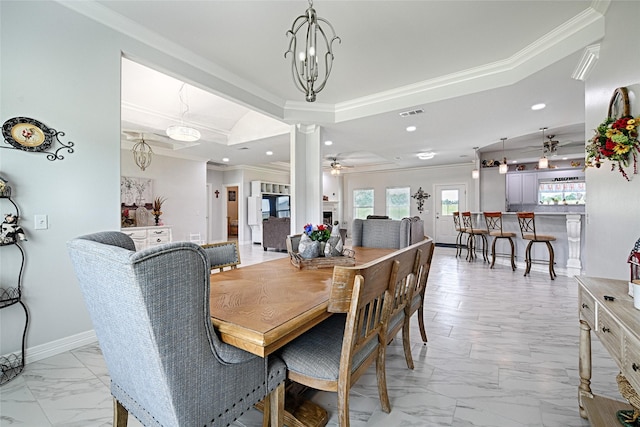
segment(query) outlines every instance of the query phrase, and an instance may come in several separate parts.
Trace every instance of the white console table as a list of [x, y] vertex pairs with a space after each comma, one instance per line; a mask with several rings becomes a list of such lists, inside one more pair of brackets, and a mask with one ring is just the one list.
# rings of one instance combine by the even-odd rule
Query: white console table
[[135, 245], [136, 250], [140, 250], [157, 245], [170, 242], [172, 241], [172, 236], [171, 227], [165, 226], [150, 226], [146, 227], [132, 227], [122, 228], [121, 231], [131, 237]]
[[640, 311], [633, 307], [633, 300], [628, 294], [628, 282], [620, 280], [576, 276], [579, 286], [579, 319], [580, 325], [579, 368], [580, 382], [578, 394], [581, 417], [589, 419], [592, 426], [607, 427], [620, 425], [616, 417], [616, 412], [621, 409], [631, 409], [630, 405], [625, 402], [610, 399], [593, 394], [590, 386], [592, 366], [591, 349], [591, 331], [593, 330], [620, 369], [623, 374], [636, 391], [640, 391]]

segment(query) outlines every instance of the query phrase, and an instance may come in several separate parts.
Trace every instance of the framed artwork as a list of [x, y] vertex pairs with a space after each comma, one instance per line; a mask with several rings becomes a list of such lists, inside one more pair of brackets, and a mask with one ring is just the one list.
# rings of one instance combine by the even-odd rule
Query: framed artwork
[[228, 201], [236, 202], [236, 191], [232, 190], [229, 190], [228, 193]]
[[121, 176], [121, 204], [125, 206], [144, 206], [153, 202], [153, 184], [152, 180], [147, 178], [129, 177]]

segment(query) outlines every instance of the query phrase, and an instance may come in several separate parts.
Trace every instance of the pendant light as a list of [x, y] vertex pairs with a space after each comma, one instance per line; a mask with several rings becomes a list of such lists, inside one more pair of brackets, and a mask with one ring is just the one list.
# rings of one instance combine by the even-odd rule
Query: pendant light
[[166, 134], [172, 139], [179, 141], [190, 142], [194, 142], [199, 140], [201, 136], [200, 132], [196, 129], [185, 125], [184, 120], [186, 114], [189, 110], [188, 102], [185, 100], [186, 96], [186, 92], [185, 83], [182, 83], [179, 93], [180, 107], [180, 113], [181, 119], [179, 125], [175, 125], [169, 126], [166, 130]]
[[150, 146], [146, 142], [142, 133], [140, 140], [132, 147], [132, 151], [134, 159], [134, 161], [139, 168], [143, 171], [150, 166], [152, 160], [153, 152]]
[[547, 128], [548, 127], [542, 127], [544, 128], [540, 128], [542, 132], [542, 147], [543, 145], [542, 151], [543, 149], [542, 156], [538, 162], [538, 169], [546, 169], [550, 166], [548, 164], [548, 160], [546, 157], [544, 152], [544, 148], [545, 138], [544, 133]]
[[[298, 16], [294, 21], [291, 28], [287, 33], [290, 38], [289, 47], [285, 55], [291, 54], [291, 67], [294, 83], [299, 90], [305, 94], [306, 101], [313, 103], [316, 99], [316, 94], [323, 90], [331, 72], [334, 57], [332, 47], [334, 41], [342, 42], [336, 35], [333, 26], [325, 19], [318, 16], [313, 6], [313, 1], [309, 0], [309, 6], [304, 15]], [[300, 40], [297, 39], [300, 34]]]
[[479, 147], [473, 147], [474, 151], [474, 168], [472, 171], [472, 179], [479, 179], [478, 159], [477, 152], [477, 151]]
[[508, 138], [504, 137], [502, 139], [501, 137], [503, 150], [503, 161], [499, 166], [499, 173], [502, 174], [506, 174], [508, 171], [508, 166], [506, 157], [504, 155], [504, 146], [505, 140]]

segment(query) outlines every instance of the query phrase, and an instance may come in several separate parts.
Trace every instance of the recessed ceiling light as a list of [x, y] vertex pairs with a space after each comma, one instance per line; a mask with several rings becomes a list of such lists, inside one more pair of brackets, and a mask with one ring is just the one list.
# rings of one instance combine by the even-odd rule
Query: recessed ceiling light
[[323, 143], [327, 146], [333, 145], [332, 144], [334, 143], [330, 140], [328, 140]]
[[266, 151], [266, 155], [269, 156], [273, 155], [273, 152], [271, 151]]
[[417, 129], [416, 126], [408, 126], [406, 129], [407, 132], [413, 132]]
[[225, 158], [227, 157], [221, 159], [223, 160], [221, 161], [225, 162], [229, 162], [229, 158]]
[[539, 103], [531, 106], [531, 109], [535, 111], [538, 110], [544, 109], [546, 106], [547, 105], [543, 103]]
[[512, 164], [516, 164], [518, 161], [517, 160], [513, 160], [512, 163]]
[[418, 158], [422, 160], [427, 160], [432, 159], [435, 155], [435, 153], [433, 152], [422, 152], [417, 155]]

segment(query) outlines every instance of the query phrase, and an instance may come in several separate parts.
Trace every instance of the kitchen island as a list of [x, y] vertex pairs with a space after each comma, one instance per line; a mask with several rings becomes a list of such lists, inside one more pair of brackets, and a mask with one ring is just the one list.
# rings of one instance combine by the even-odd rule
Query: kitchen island
[[[581, 255], [583, 251], [584, 241], [584, 228], [582, 222], [585, 216], [585, 212], [535, 212], [535, 218], [536, 230], [537, 234], [552, 235], [556, 237], [556, 241], [552, 242], [555, 256], [555, 270], [558, 275], [571, 276], [580, 275], [583, 267]], [[516, 247], [516, 260], [518, 267], [524, 270], [525, 266], [524, 260], [526, 247], [529, 242], [522, 239], [516, 212], [503, 212], [503, 230], [516, 233], [516, 238], [513, 239]], [[534, 261], [532, 271], [546, 272], [548, 268], [548, 257], [548, 253], [544, 244], [534, 244], [532, 248], [532, 257]], [[496, 245], [496, 254], [502, 254], [510, 253], [509, 243], [503, 239], [499, 239]], [[510, 265], [509, 259], [504, 257], [497, 257], [496, 264]], [[484, 219], [482, 215], [478, 215], [478, 226], [484, 226]], [[535, 264], [536, 260], [540, 259], [541, 263]]]

